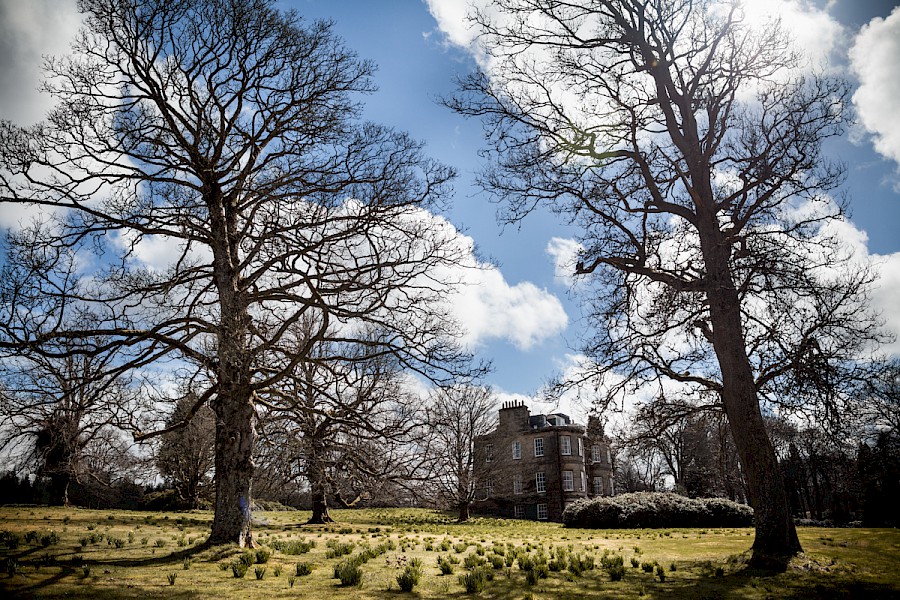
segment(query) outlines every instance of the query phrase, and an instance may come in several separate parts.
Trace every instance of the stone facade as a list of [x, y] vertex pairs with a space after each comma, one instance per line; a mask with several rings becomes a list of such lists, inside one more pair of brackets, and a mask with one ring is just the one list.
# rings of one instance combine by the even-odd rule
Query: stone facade
[[518, 403], [507, 403], [500, 409], [498, 426], [493, 432], [475, 439], [476, 480], [483, 483], [472, 509], [479, 512], [512, 518], [559, 520], [566, 505], [578, 499], [614, 494], [614, 483], [609, 444], [604, 435], [599, 421], [594, 418], [589, 419], [588, 427], [573, 423], [565, 414], [531, 415], [527, 407]]

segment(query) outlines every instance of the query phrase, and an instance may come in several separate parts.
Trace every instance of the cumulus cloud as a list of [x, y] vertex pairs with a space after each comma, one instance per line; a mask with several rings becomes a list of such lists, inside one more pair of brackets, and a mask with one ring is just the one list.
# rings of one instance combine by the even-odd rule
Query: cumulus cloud
[[573, 239], [554, 237], [548, 242], [546, 249], [546, 253], [552, 257], [555, 268], [555, 278], [565, 285], [570, 287], [574, 284], [575, 278], [575, 269], [579, 255], [583, 248], [581, 244]]
[[43, 55], [57, 55], [67, 53], [69, 45], [81, 22], [74, 0], [0, 0], [0, 118], [5, 118], [22, 125], [31, 124], [40, 120], [52, 105], [51, 97], [38, 91], [42, 79], [41, 67]]
[[900, 164], [900, 59], [900, 7], [896, 7], [887, 18], [876, 18], [862, 28], [856, 37], [850, 52], [851, 65], [859, 80], [859, 87], [852, 97], [860, 122], [872, 135], [875, 148], [880, 154]]
[[462, 275], [464, 283], [451, 294], [452, 312], [467, 331], [464, 342], [472, 348], [493, 339], [504, 339], [520, 350], [527, 350], [546, 339], [559, 334], [568, 326], [568, 317], [559, 299], [551, 293], [527, 281], [512, 285], [506, 281], [499, 269], [492, 265], [479, 264], [475, 269], [468, 268]]

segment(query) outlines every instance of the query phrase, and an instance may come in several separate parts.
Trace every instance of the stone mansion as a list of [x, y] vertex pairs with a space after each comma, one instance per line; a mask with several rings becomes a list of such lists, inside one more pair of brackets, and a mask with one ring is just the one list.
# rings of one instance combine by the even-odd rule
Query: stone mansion
[[475, 474], [479, 487], [473, 509], [478, 512], [513, 518], [548, 520], [559, 520], [566, 505], [578, 499], [614, 494], [614, 478], [609, 445], [598, 419], [590, 417], [587, 427], [574, 423], [566, 414], [531, 415], [524, 403], [504, 403], [499, 412], [499, 423], [494, 431], [475, 439]]

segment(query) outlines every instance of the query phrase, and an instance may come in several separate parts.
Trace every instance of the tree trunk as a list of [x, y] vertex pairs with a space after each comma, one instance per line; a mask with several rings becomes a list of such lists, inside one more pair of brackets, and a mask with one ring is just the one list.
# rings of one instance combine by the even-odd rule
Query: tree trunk
[[306, 524], [324, 524], [334, 522], [328, 511], [327, 496], [324, 486], [320, 484], [314, 484], [311, 494], [312, 504], [312, 515]]
[[241, 546], [253, 546], [251, 527], [252, 481], [254, 468], [252, 457], [256, 439], [254, 423], [255, 413], [251, 383], [250, 354], [247, 347], [248, 332], [251, 320], [240, 274], [240, 242], [239, 229], [232, 200], [223, 196], [217, 181], [207, 181], [205, 197], [210, 216], [214, 276], [218, 295], [220, 321], [217, 333], [217, 371], [218, 387], [213, 406], [216, 418], [215, 463], [216, 488], [214, 517], [210, 543], [235, 543]]
[[773, 447], [763, 422], [749, 359], [746, 352], [740, 313], [740, 303], [727, 262], [728, 246], [722, 240], [717, 226], [713, 225], [714, 232], [700, 232], [709, 280], [707, 294], [712, 325], [712, 340], [722, 375], [722, 399], [735, 443], [748, 482], [751, 504], [755, 511], [756, 534], [752, 549], [751, 566], [767, 569], [784, 570], [790, 557], [802, 550], [791, 515], [786, 489]]
[[70, 501], [68, 495], [68, 489], [70, 484], [71, 478], [70, 474], [66, 472], [52, 474], [50, 478], [51, 496], [51, 503], [55, 505], [60, 505], [66, 507], [70, 507]]
[[243, 395], [222, 395], [214, 405], [217, 416], [215, 454], [216, 490], [215, 497], [215, 511], [210, 543], [235, 543], [242, 547], [253, 546], [251, 527], [252, 477], [254, 468], [252, 454], [256, 436], [253, 422], [254, 410], [248, 389]]
[[458, 506], [459, 511], [458, 516], [458, 522], [467, 522], [470, 516], [469, 506], [469, 502], [465, 501], [461, 501]]

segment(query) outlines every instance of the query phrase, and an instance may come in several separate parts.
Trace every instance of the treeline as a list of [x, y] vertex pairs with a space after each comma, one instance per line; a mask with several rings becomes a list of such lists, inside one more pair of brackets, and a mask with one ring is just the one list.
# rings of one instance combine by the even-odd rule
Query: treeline
[[[860, 402], [857, 407], [861, 413], [868, 413], [862, 421], [867, 425], [858, 429], [852, 428], [853, 416], [845, 415], [839, 429], [831, 430], [825, 427], [800, 427], [790, 419], [768, 416], [766, 422], [788, 493], [792, 514], [800, 524], [887, 526], [900, 526], [900, 517], [893, 507], [894, 500], [900, 493], [900, 435], [889, 419], [878, 419], [871, 414], [872, 402]], [[650, 403], [640, 409], [637, 419], [619, 435], [616, 456], [617, 492], [672, 491], [693, 498], [720, 497], [750, 505], [751, 497], [733, 442], [728, 424], [721, 414], [683, 405], [677, 408]]]

